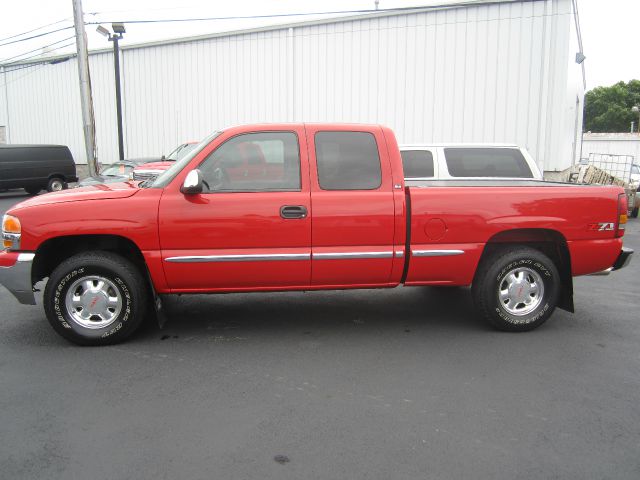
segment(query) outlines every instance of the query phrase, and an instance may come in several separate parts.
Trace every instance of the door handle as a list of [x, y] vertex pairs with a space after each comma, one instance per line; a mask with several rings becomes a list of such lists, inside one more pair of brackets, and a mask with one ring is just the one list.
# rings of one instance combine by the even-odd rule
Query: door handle
[[306, 206], [285, 205], [280, 208], [280, 216], [284, 219], [302, 219], [307, 217], [308, 212]]

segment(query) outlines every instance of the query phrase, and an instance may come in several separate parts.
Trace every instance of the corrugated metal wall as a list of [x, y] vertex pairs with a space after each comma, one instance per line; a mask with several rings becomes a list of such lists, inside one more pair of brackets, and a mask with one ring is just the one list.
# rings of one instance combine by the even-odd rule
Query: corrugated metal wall
[[[226, 125], [253, 122], [304, 121], [378, 122], [394, 128], [401, 143], [440, 142], [508, 142], [526, 146], [545, 170], [561, 170], [570, 164], [578, 117], [581, 125], [581, 82], [572, 52], [572, 0], [543, 0], [483, 5], [343, 21], [338, 20], [175, 43], [124, 48], [122, 56], [125, 145], [126, 156], [135, 157], [166, 153], [182, 141], [198, 139]], [[74, 59], [62, 64], [45, 66], [25, 76], [29, 69], [6, 74], [10, 142], [52, 142], [69, 144], [79, 162], [84, 161], [76, 63]], [[99, 157], [105, 163], [117, 158], [112, 54], [90, 55]]]
[[596, 134], [592, 135], [587, 133], [583, 136], [582, 158], [589, 158], [589, 153], [620, 155], [628, 155], [633, 156], [635, 164], [640, 164], [640, 136], [637, 134]]

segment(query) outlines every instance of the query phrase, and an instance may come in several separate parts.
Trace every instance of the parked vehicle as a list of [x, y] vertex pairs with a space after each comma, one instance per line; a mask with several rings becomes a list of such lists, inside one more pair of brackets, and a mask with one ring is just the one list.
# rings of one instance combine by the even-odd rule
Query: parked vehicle
[[[4, 252], [0, 253], [0, 280], [22, 304], [35, 304], [33, 284], [48, 277], [42, 301], [48, 320], [57, 333], [77, 344], [98, 345], [122, 341], [137, 329], [150, 305], [161, 316], [162, 295], [172, 294], [395, 287], [399, 285], [471, 286], [478, 313], [497, 328], [512, 331], [532, 330], [547, 320], [557, 306], [573, 312], [573, 276], [612, 271], [626, 266], [633, 252], [623, 246], [627, 205], [623, 189], [617, 186], [589, 186], [544, 182], [534, 179], [500, 180], [486, 179], [406, 180], [394, 132], [383, 126], [344, 124], [276, 124], [233, 127], [213, 134], [153, 181], [120, 183], [76, 189], [30, 199], [11, 208], [3, 219]], [[472, 191], [474, 203], [459, 200]]]
[[66, 189], [69, 182], [77, 182], [76, 167], [72, 155], [68, 147], [59, 145], [0, 145], [0, 189], [24, 188], [30, 194], [35, 194], [44, 188], [50, 192]]
[[185, 156], [197, 146], [198, 142], [188, 142], [180, 145], [165, 157], [163, 156], [161, 160], [156, 162], [148, 163], [143, 166], [139, 166], [134, 169], [131, 176], [131, 180], [140, 181], [153, 179], [163, 172], [171, 167], [175, 161], [179, 160]]
[[470, 179], [477, 178], [494, 178], [498, 179], [515, 178], [543, 179], [542, 173], [535, 162], [526, 149], [516, 145], [498, 144], [436, 144], [432, 145], [400, 145], [404, 171], [406, 179], [428, 179], [437, 178], [441, 179], [464, 178]]
[[124, 160], [103, 166], [99, 174], [93, 177], [88, 177], [78, 182], [77, 187], [81, 187], [93, 185], [128, 181], [133, 170], [137, 166], [141, 164], [137, 162], [128, 160]]

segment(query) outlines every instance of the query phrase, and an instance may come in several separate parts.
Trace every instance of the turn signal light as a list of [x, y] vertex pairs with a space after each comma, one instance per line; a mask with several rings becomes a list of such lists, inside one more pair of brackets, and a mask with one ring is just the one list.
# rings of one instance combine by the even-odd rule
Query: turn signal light
[[2, 230], [4, 232], [17, 234], [21, 233], [21, 226], [20, 222], [18, 218], [11, 215], [3, 215]]
[[2, 223], [2, 234], [3, 248], [8, 249], [19, 249], [21, 234], [21, 225], [19, 219], [10, 215], [4, 215]]

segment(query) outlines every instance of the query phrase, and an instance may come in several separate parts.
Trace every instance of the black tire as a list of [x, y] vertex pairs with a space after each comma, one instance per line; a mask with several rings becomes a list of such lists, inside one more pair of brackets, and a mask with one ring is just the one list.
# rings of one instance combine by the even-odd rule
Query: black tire
[[28, 186], [30, 187], [25, 187], [24, 189], [27, 193], [31, 195], [35, 195], [39, 193], [40, 192], [42, 188], [39, 186]]
[[[54, 269], [46, 285], [43, 299], [46, 316], [55, 331], [68, 340], [79, 345], [105, 345], [119, 343], [134, 333], [141, 324], [144, 318], [148, 301], [148, 288], [138, 268], [128, 260], [111, 252], [98, 251], [78, 254], [66, 260]], [[76, 298], [80, 298], [91, 303], [86, 308], [100, 307], [100, 301], [107, 302], [106, 298], [116, 298], [119, 302], [117, 307], [102, 308], [102, 313], [113, 314], [113, 319], [100, 320], [99, 313], [88, 319], [76, 319], [85, 307], [79, 306], [70, 310], [66, 300], [73, 301], [73, 294], [69, 292], [72, 287], [76, 293]], [[106, 279], [107, 286], [94, 292], [87, 289], [83, 290], [85, 282], [92, 282], [91, 278]], [[99, 285], [101, 281], [93, 281], [93, 285]], [[107, 308], [113, 308], [113, 312], [107, 312]]]
[[636, 218], [638, 217], [639, 207], [634, 207], [630, 215], [631, 218]]
[[47, 192], [60, 191], [68, 188], [68, 184], [61, 178], [57, 177], [54, 177], [49, 180], [47, 187]]
[[516, 332], [532, 330], [544, 323], [554, 311], [558, 301], [561, 284], [560, 275], [553, 261], [536, 249], [525, 247], [507, 247], [493, 254], [483, 260], [476, 274], [472, 288], [472, 293], [475, 305], [481, 316], [497, 329]]

